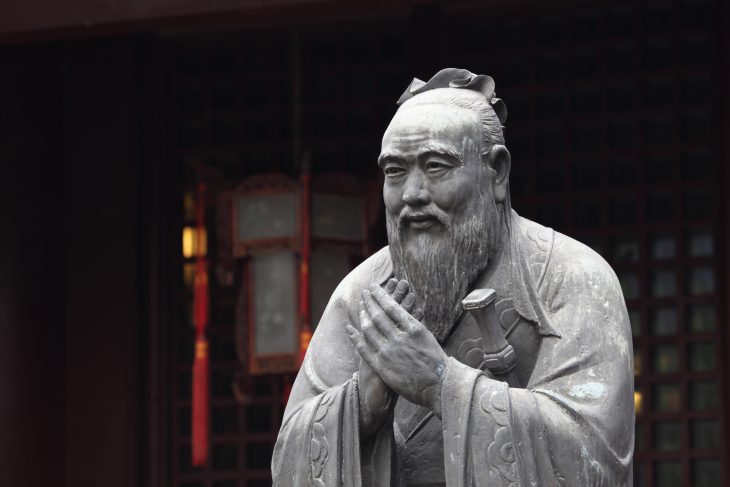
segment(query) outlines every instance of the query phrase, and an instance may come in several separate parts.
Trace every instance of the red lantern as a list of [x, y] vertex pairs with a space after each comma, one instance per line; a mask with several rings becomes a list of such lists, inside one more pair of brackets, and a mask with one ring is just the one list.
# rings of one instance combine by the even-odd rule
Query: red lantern
[[366, 191], [353, 178], [344, 176], [323, 176], [310, 185], [310, 174], [305, 166], [299, 181], [277, 174], [258, 175], [248, 179], [236, 188], [231, 199], [233, 219], [233, 256], [244, 259], [244, 285], [248, 290], [246, 330], [248, 371], [252, 374], [296, 372], [301, 364], [313, 333], [315, 322], [320, 316], [334, 288], [365, 253], [368, 221], [366, 217]]

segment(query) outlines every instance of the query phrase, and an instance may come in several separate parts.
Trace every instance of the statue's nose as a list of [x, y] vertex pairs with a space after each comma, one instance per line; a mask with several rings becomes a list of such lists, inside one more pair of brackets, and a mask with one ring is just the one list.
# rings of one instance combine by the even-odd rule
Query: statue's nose
[[430, 203], [431, 199], [429, 191], [425, 186], [424, 178], [418, 174], [413, 174], [409, 177], [405, 186], [402, 198], [403, 202], [411, 206], [421, 206]]

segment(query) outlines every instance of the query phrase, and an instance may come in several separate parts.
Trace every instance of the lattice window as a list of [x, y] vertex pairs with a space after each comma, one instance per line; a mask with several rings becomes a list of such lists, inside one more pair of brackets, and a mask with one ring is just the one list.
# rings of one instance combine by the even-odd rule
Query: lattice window
[[[508, 5], [478, 11], [453, 9], [438, 14], [427, 31], [405, 18], [321, 25], [298, 29], [302, 74], [302, 146], [310, 150], [314, 174], [344, 170], [363, 180], [377, 181], [375, 162], [382, 133], [396, 108], [394, 103], [412, 76], [426, 77], [448, 64], [492, 75], [511, 112], [505, 138], [514, 158], [511, 185], [513, 205], [519, 212], [589, 244], [612, 264], [623, 287], [634, 332], [637, 418], [634, 486], [724, 486], [728, 475], [721, 465], [727, 446], [719, 426], [724, 420], [721, 330], [726, 318], [721, 298], [725, 284], [720, 271], [725, 243], [718, 240], [722, 223], [719, 163], [720, 150], [711, 128], [719, 121], [713, 102], [719, 95], [711, 18], [716, 5], [707, 0], [676, 0], [584, 7], [554, 5], [539, 12]], [[189, 186], [197, 166], [217, 173], [223, 181], [237, 182], [253, 173], [280, 170], [295, 176], [292, 161], [292, 40], [290, 31], [269, 29], [241, 35], [174, 43], [174, 146]], [[211, 467], [201, 470], [189, 468], [189, 401], [192, 330], [185, 318], [175, 335], [177, 362], [173, 389], [178, 395], [173, 432], [173, 485], [194, 487], [270, 485], [269, 460], [282, 410], [282, 377], [272, 376], [253, 380], [249, 406], [239, 406], [230, 392], [237, 366], [232, 325], [236, 304], [235, 287], [212, 289], [214, 316], [210, 334], [213, 359], [213, 446]], [[182, 318], [189, 315], [190, 291], [181, 296]], [[215, 232], [210, 231], [210, 247], [215, 250]]]
[[[219, 183], [220, 188], [239, 182], [249, 174], [290, 169], [292, 140], [290, 132], [291, 79], [288, 43], [279, 36], [269, 36], [258, 49], [249, 42], [221, 43], [197, 40], [173, 46], [171, 50], [175, 57], [173, 124], [173, 147], [183, 169], [185, 188], [191, 188], [198, 176]], [[270, 470], [271, 454], [283, 411], [283, 378], [279, 376], [247, 377], [245, 390], [235, 389], [241, 367], [238, 355], [243, 347], [236, 345], [234, 330], [242, 278], [241, 267], [226, 261], [218, 252], [218, 239], [215, 204], [206, 218], [209, 239], [211, 314], [209, 330], [211, 369], [211, 443], [208, 467], [192, 468], [190, 454], [190, 411], [191, 369], [194, 334], [190, 317], [192, 308], [191, 262], [182, 262], [184, 287], [180, 296], [181, 309], [178, 329], [174, 337], [176, 360], [173, 388], [175, 400], [172, 429], [172, 480], [175, 487], [253, 487], [271, 485]], [[184, 193], [185, 225], [194, 225], [194, 201], [190, 193]], [[228, 276], [218, 276], [222, 265]]]
[[[219, 181], [221, 187], [233, 186], [253, 174], [278, 171], [297, 177], [292, 151], [293, 46], [289, 32], [233, 36], [236, 40], [193, 40], [176, 43], [171, 50], [175, 57], [173, 125], [175, 154], [183, 168], [185, 188], [191, 188], [197, 176]], [[242, 276], [240, 266], [234, 266], [234, 283], [223, 287], [215, 275], [211, 274], [211, 325], [208, 333], [211, 345], [211, 463], [206, 468], [193, 468], [190, 463], [190, 389], [193, 337], [190, 315], [192, 307], [192, 260], [181, 262], [184, 291], [180, 297], [182, 309], [179, 330], [175, 333], [176, 365], [173, 388], [177, 397], [172, 435], [173, 456], [172, 475], [174, 486], [207, 487], [270, 485], [270, 460], [283, 411], [283, 391], [291, 376], [271, 375], [258, 377], [242, 376], [236, 351], [244, 348], [235, 343], [234, 324]], [[311, 153], [315, 199], [318, 204], [317, 190], [341, 192], [369, 199], [368, 187], [357, 180], [377, 182], [376, 162], [378, 143], [398, 95], [399, 83], [406, 79], [397, 63], [382, 64], [383, 75], [372, 65], [392, 55], [400, 37], [378, 38], [378, 31], [370, 27], [353, 33], [338, 31], [342, 42], [333, 42], [330, 36], [314, 29], [301, 37], [299, 46], [302, 70], [303, 147]], [[359, 262], [368, 246], [321, 242], [315, 230], [312, 267], [327, 267], [314, 283], [319, 291], [327, 271], [340, 277], [344, 267], [351, 268]], [[211, 268], [218, 264], [215, 209], [207, 217]], [[193, 225], [195, 212], [191, 194], [184, 197], [186, 212], [185, 226]], [[318, 319], [328, 297], [313, 293], [313, 319]], [[357, 178], [354, 186], [348, 178], [331, 180], [327, 173], [346, 172]], [[317, 52], [326, 41], [329, 57], [324, 66]], [[332, 254], [338, 252], [342, 261], [332, 262]], [[328, 258], [323, 261], [319, 252], [328, 251]], [[381, 93], [381, 85], [392, 91]], [[358, 191], [345, 192], [350, 185]], [[367, 214], [374, 213], [368, 204]]]
[[[514, 207], [523, 214], [589, 244], [612, 264], [622, 284], [634, 332], [637, 420], [634, 486], [725, 486], [721, 463], [725, 449], [722, 436], [721, 329], [723, 317], [718, 236], [723, 222], [717, 213], [718, 147], [711, 128], [717, 120], [711, 101], [716, 90], [710, 22], [713, 4], [699, 0], [586, 9], [582, 11], [524, 16], [513, 22], [505, 11], [503, 25], [486, 34], [478, 21], [473, 36], [483, 40], [469, 43], [467, 52], [457, 53], [472, 70], [494, 74], [498, 92], [507, 102], [510, 112], [506, 137], [513, 154], [512, 194]], [[519, 28], [521, 36], [514, 40], [507, 31]], [[490, 50], [486, 63], [483, 46], [499, 46]], [[521, 66], [510, 64], [520, 58]]]

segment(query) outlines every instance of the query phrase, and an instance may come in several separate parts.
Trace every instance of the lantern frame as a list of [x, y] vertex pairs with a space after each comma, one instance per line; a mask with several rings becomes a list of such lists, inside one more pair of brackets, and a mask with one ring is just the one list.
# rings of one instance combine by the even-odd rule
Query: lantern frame
[[[257, 284], [254, 277], [254, 258], [264, 253], [281, 249], [292, 252], [294, 257], [292, 276], [297, 291], [301, 285], [297, 270], [301, 264], [304, 245], [302, 233], [305, 218], [313, 219], [313, 207], [302, 208], [302, 198], [306, 189], [301, 181], [297, 181], [282, 173], [267, 173], [249, 177], [230, 192], [231, 250], [234, 259], [242, 258], [242, 283], [246, 287], [246, 330], [236, 329], [248, 342], [244, 348], [248, 357], [241, 357], [251, 375], [296, 372], [299, 366], [299, 350], [288, 353], [258, 354], [256, 348], [257, 333], [255, 304]], [[376, 197], [377, 184], [365, 185], [351, 175], [330, 173], [317, 176], [311, 183], [311, 199], [320, 194], [359, 198], [362, 212], [360, 239], [339, 238], [332, 236], [316, 236], [310, 231], [309, 242], [313, 251], [336, 247], [347, 251], [350, 255], [351, 269], [369, 253], [369, 229], [377, 218], [376, 211], [381, 208], [372, 205], [370, 199]], [[296, 203], [294, 236], [245, 240], [239, 239], [239, 219], [238, 198], [258, 195], [265, 196], [285, 193], [294, 194]], [[299, 337], [305, 325], [299, 314], [295, 313], [294, 327], [295, 336]], [[302, 295], [295, 291], [293, 298], [298, 310], [301, 303]], [[308, 307], [312, 305], [310, 293]]]
[[[267, 173], [249, 177], [234, 189], [232, 196], [232, 209], [231, 213], [232, 225], [232, 235], [233, 241], [232, 250], [234, 258], [243, 257], [260, 250], [266, 250], [279, 247], [284, 247], [297, 252], [300, 238], [301, 218], [298, 209], [298, 203], [301, 192], [300, 184], [283, 173]], [[248, 240], [239, 240], [239, 217], [237, 205], [239, 197], [279, 195], [277, 194], [293, 194], [295, 198], [294, 217], [294, 235], [285, 237], [264, 238]]]
[[[255, 304], [256, 292], [256, 283], [253, 277], [253, 259], [254, 255], [250, 254], [244, 263], [244, 282], [248, 285], [247, 308], [247, 329], [249, 359], [248, 364], [250, 374], [255, 375], [292, 372], [298, 370], [298, 340], [301, 327], [295, 310], [294, 316], [295, 320], [293, 324], [295, 329], [293, 348], [292, 352], [286, 353], [280, 353], [258, 354], [256, 348], [256, 331], [257, 333]], [[298, 297], [297, 291], [299, 284], [297, 279], [298, 275], [297, 270], [300, 257], [295, 253], [291, 271], [295, 290], [294, 299]]]
[[[292, 277], [296, 290], [298, 286], [296, 268], [300, 258], [299, 254], [301, 226], [301, 213], [299, 209], [302, 188], [298, 182], [282, 173], [266, 173], [249, 177], [233, 190], [231, 202], [232, 253], [234, 258], [244, 258], [242, 282], [247, 288], [246, 330], [236, 330], [247, 338], [248, 370], [251, 375], [297, 371], [298, 350], [295, 342], [292, 353], [258, 354], [256, 348], [257, 317], [255, 308], [256, 284], [253, 275], [253, 258], [268, 251], [283, 249], [294, 253], [294, 266], [292, 270]], [[293, 235], [282, 237], [239, 240], [239, 225], [241, 221], [237, 205], [240, 197], [277, 195], [278, 194], [291, 194], [295, 197]], [[295, 319], [293, 325], [295, 329], [295, 337], [299, 336], [301, 326], [295, 312]], [[299, 296], [295, 293], [294, 300]]]
[[361, 198], [361, 213], [361, 239], [355, 239], [341, 238], [326, 236], [316, 236], [313, 228], [311, 237], [313, 249], [323, 244], [336, 245], [356, 249], [364, 255], [366, 255], [368, 250], [368, 230], [372, 222], [370, 217], [368, 203], [369, 192], [366, 187], [349, 174], [327, 173], [316, 177], [312, 185], [312, 202], [317, 195], [333, 195], [337, 196]]

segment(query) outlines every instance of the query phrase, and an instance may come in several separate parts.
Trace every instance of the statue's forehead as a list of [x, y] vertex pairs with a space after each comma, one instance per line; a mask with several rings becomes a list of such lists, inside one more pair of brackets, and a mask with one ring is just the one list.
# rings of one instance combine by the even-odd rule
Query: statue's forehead
[[383, 137], [383, 147], [419, 145], [431, 141], [449, 144], [460, 148], [465, 138], [477, 139], [479, 126], [477, 114], [471, 110], [446, 103], [433, 103], [435, 104], [404, 105], [394, 116]]

